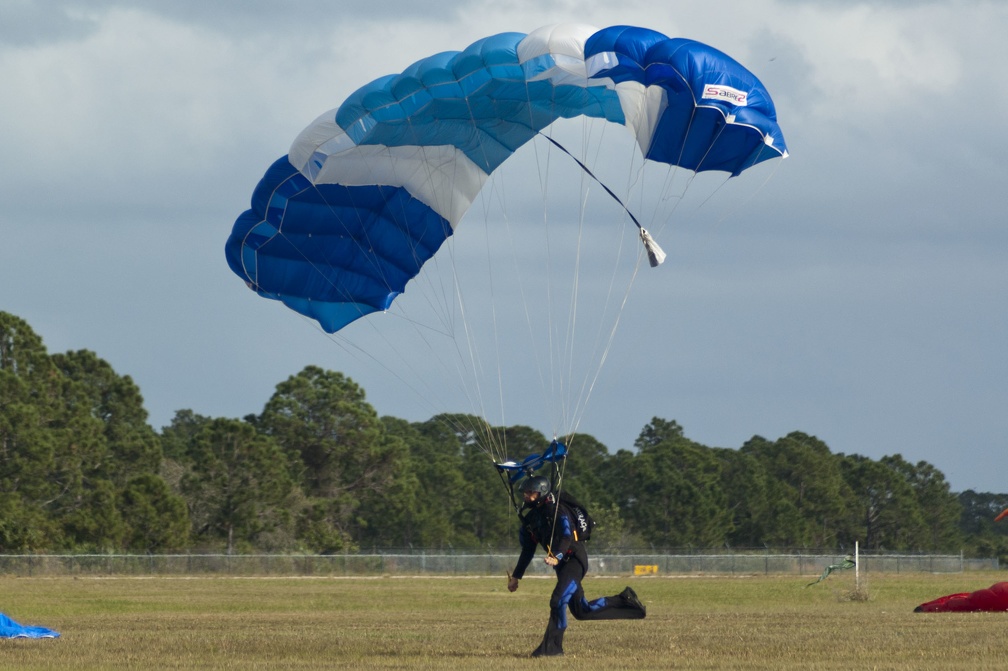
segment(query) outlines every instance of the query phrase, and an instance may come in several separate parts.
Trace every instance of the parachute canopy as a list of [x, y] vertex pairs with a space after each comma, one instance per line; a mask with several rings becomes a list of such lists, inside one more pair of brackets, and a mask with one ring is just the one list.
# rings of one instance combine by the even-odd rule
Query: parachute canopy
[[947, 595], [920, 605], [916, 607], [914, 612], [949, 612], [1008, 611], [1008, 582], [994, 583], [991, 587], [972, 592]]
[[505, 33], [481, 39], [462, 51], [437, 53], [413, 64], [401, 73], [380, 78], [355, 91], [337, 108], [322, 115], [296, 138], [289, 152], [270, 167], [253, 193], [251, 208], [238, 217], [225, 249], [230, 268], [261, 296], [279, 300], [333, 332], [367, 313], [386, 309], [452, 233], [491, 173], [519, 148], [559, 119], [585, 116], [605, 120], [630, 129], [644, 158], [695, 171], [723, 171], [735, 176], [757, 163], [788, 155], [773, 103], [762, 83], [736, 61], [710, 46], [643, 28], [616, 26], [600, 30], [577, 23], [542, 28], [529, 34]]
[[0, 638], [55, 638], [61, 635], [57, 632], [46, 627], [22, 625], [13, 620], [4, 613], [0, 613]]

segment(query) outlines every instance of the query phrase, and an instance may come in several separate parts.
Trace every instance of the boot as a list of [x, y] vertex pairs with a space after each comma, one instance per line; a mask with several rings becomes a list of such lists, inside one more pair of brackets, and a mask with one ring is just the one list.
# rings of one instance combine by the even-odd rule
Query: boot
[[556, 628], [551, 621], [540, 645], [531, 653], [531, 657], [558, 656], [563, 656], [564, 652], [562, 646], [565, 630]]
[[646, 608], [639, 599], [635, 592], [631, 587], [627, 586], [619, 596], [623, 598], [626, 604], [640, 610], [642, 618], [646, 616]]

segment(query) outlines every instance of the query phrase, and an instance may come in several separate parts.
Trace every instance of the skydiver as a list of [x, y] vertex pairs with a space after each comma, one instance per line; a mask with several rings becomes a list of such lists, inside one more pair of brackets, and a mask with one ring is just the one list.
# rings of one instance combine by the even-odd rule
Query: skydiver
[[563, 639], [567, 624], [566, 609], [578, 620], [613, 619], [643, 619], [646, 615], [646, 609], [632, 589], [627, 586], [619, 595], [604, 597], [589, 602], [585, 597], [581, 582], [587, 572], [588, 558], [583, 542], [577, 539], [572, 530], [574, 523], [566, 506], [562, 505], [557, 510], [556, 497], [552, 494], [549, 480], [541, 476], [533, 476], [524, 480], [521, 486], [526, 513], [522, 516], [523, 523], [519, 531], [519, 539], [522, 549], [516, 565], [508, 580], [508, 590], [514, 593], [536, 551], [537, 545], [541, 545], [546, 551], [545, 563], [555, 569], [557, 582], [550, 599], [550, 614], [545, 634], [539, 646], [530, 655], [534, 657], [563, 655]]

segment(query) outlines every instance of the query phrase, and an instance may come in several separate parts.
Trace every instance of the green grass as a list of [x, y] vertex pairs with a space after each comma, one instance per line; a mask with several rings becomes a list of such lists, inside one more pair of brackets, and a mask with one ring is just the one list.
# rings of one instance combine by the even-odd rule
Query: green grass
[[545, 665], [597, 669], [1008, 669], [1007, 613], [913, 614], [915, 605], [944, 594], [981, 588], [1006, 578], [1003, 573], [867, 575], [867, 601], [855, 597], [852, 574], [844, 572], [806, 589], [812, 577], [588, 578], [584, 584], [589, 598], [618, 592], [631, 583], [649, 608], [645, 621], [570, 622], [564, 661], [527, 659], [544, 631], [552, 579], [528, 578], [514, 595], [506, 591], [503, 578], [0, 578], [0, 610], [23, 624], [49, 626], [63, 634], [56, 640], [0, 640], [0, 669], [131, 669], [313, 669], [530, 669]]

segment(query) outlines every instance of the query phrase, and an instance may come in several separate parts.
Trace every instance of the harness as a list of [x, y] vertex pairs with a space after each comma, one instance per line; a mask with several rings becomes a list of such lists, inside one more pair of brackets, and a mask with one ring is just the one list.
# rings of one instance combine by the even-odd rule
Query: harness
[[[525, 530], [532, 542], [543, 547], [549, 554], [563, 560], [572, 556], [575, 552], [575, 547], [578, 539], [570, 513], [561, 509], [561, 505], [553, 494], [549, 494], [547, 500], [540, 505], [523, 515], [519, 513], [519, 518]], [[570, 543], [564, 550], [562, 554], [555, 553], [553, 548], [566, 535], [570, 535]], [[565, 533], [565, 525], [569, 533]]]

